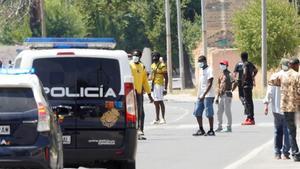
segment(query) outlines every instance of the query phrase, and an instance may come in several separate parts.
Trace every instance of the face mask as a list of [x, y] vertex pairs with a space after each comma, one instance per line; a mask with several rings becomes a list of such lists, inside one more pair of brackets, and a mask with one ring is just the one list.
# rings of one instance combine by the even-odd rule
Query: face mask
[[282, 70], [286, 71], [290, 68], [288, 66], [284, 65], [282, 65]]
[[204, 67], [204, 62], [198, 62], [199, 67], [202, 68]]
[[134, 63], [138, 63], [139, 61], [139, 57], [135, 56], [133, 56], [132, 59]]
[[227, 66], [226, 65], [222, 65], [221, 63], [220, 68], [222, 71], [223, 71], [227, 69]]

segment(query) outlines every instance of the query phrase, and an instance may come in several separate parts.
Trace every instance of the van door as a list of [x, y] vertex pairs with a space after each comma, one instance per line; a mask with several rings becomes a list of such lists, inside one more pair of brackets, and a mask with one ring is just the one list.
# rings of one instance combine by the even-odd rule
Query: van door
[[120, 147], [123, 143], [125, 123], [125, 114], [123, 101], [124, 95], [119, 95], [121, 88], [121, 75], [119, 61], [114, 59], [98, 58], [78, 58], [77, 67], [78, 71], [77, 84], [78, 91], [84, 91], [83, 97], [78, 97], [77, 102], [78, 110], [76, 115], [77, 117], [77, 129], [78, 133], [77, 140], [77, 147], [84, 148], [88, 148], [103, 147], [107, 148]]

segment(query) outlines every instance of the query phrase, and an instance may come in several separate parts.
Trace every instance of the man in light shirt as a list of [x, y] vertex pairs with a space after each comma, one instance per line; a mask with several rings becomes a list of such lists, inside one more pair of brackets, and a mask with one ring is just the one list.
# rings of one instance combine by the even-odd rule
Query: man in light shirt
[[[214, 75], [213, 77], [213, 72], [212, 67], [208, 66], [206, 57], [202, 55], [198, 59], [198, 65], [200, 69], [202, 69], [201, 75], [200, 76], [199, 85], [198, 100], [196, 101], [194, 115], [196, 118], [199, 126], [199, 130], [194, 133], [193, 136], [203, 136], [201, 135], [210, 136], [215, 136], [215, 133], [213, 128], [214, 122], [214, 111], [213, 106], [215, 94], [214, 95], [213, 83]], [[208, 132], [206, 134], [204, 129], [203, 128], [203, 117], [202, 119], [203, 112], [207, 113], [205, 114], [209, 121], [209, 124], [210, 128]]]
[[[284, 114], [280, 109], [281, 93], [280, 87], [269, 84], [268, 86], [266, 95], [263, 102], [264, 102], [265, 106], [265, 115], [269, 114], [268, 113], [268, 105], [271, 103], [272, 110], [274, 118], [275, 135], [274, 139], [275, 159], [290, 159], [290, 155], [289, 151], [290, 149], [290, 145], [287, 124], [285, 119]], [[287, 59], [282, 59], [281, 62], [280, 67], [281, 65], [281, 70], [273, 74], [272, 73], [271, 79], [276, 79], [277, 77], [282, 75], [287, 72], [289, 68], [288, 63], [289, 65], [289, 60]]]

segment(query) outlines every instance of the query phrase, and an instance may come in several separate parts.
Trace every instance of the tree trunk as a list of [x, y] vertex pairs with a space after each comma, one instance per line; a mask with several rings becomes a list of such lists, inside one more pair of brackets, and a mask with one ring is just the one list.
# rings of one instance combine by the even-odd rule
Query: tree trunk
[[41, 35], [41, 20], [40, 15], [41, 17], [40, 12], [40, 0], [33, 0], [32, 4], [30, 8], [30, 27], [32, 34], [33, 37], [40, 37]]
[[185, 87], [188, 88], [194, 88], [194, 85], [192, 79], [192, 71], [189, 56], [185, 48], [183, 48], [184, 66], [185, 65], [184, 69], [185, 79]]

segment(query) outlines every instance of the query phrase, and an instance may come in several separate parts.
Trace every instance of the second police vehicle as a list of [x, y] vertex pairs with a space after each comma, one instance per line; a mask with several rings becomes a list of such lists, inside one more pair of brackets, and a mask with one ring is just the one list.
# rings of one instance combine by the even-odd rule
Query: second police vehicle
[[22, 51], [15, 59], [15, 68], [26, 68], [30, 67], [34, 68], [37, 75], [43, 83], [45, 92], [48, 96], [49, 102], [59, 115], [59, 119], [63, 134], [64, 154], [64, 161], [65, 167], [77, 167], [83, 165], [89, 167], [100, 167], [104, 164], [109, 164], [109, 168], [135, 169], [135, 159], [137, 143], [137, 115], [133, 80], [128, 62], [127, 52], [120, 50], [110, 50], [116, 46], [115, 39], [107, 38], [28, 38], [25, 42], [31, 49]]

